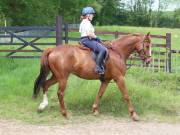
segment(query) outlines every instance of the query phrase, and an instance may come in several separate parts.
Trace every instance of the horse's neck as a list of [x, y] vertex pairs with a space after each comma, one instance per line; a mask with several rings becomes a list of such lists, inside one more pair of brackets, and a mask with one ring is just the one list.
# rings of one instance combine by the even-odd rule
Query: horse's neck
[[132, 53], [134, 49], [132, 47], [126, 46], [127, 47], [122, 46], [118, 46], [116, 50], [117, 50], [117, 51], [121, 56], [122, 57], [123, 57], [125, 61], [129, 58], [130, 54]]
[[115, 51], [116, 50], [121, 56], [122, 57], [123, 57], [125, 61], [128, 59], [131, 54], [131, 52], [132, 54], [135, 48], [135, 45], [139, 42], [139, 38], [128, 37], [130, 38], [126, 40], [128, 41], [123, 40], [115, 41], [114, 41], [112, 45]]

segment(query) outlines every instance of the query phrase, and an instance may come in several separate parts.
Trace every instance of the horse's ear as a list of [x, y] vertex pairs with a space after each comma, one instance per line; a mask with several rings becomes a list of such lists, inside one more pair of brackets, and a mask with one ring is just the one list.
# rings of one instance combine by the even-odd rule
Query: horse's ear
[[150, 32], [148, 32], [146, 36], [150, 36]]

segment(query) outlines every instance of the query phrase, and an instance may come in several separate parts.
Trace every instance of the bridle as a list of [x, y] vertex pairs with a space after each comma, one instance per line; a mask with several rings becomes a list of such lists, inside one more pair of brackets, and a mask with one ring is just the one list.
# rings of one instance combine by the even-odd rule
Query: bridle
[[[144, 39], [144, 40], [140, 42], [140, 44], [142, 47], [142, 48], [138, 50], [137, 48], [137, 51], [140, 56], [141, 60], [145, 63], [146, 63], [147, 66], [148, 62], [147, 60], [151, 60], [151, 55], [148, 55], [144, 52], [146, 52], [146, 47], [145, 43], [149, 43], [150, 45], [150, 40], [148, 39]], [[130, 69], [133, 64], [132, 60], [133, 61], [132, 57], [131, 56], [129, 60], [130, 60], [130, 63], [128, 67], [127, 66], [127, 70]]]
[[145, 54], [146, 48], [145, 43], [149, 43], [151, 42], [147, 39], [146, 39], [142, 41], [141, 42], [141, 43], [143, 47], [139, 50], [136, 51], [139, 53], [139, 54], [141, 58], [141, 60], [145, 61], [146, 59], [151, 58], [151, 56], [146, 54], [146, 52]]
[[[137, 51], [140, 56], [141, 60], [143, 60], [145, 63], [146, 59], [151, 58], [151, 56], [146, 54], [146, 52], [145, 54], [146, 48], [145, 43], [149, 43], [151, 42], [147, 39], [143, 39], [145, 40], [141, 41], [142, 48], [139, 50], [137, 50]], [[130, 62], [130, 63], [128, 67], [127, 66], [127, 70], [130, 69], [134, 62], [132, 57], [131, 56], [129, 60]]]

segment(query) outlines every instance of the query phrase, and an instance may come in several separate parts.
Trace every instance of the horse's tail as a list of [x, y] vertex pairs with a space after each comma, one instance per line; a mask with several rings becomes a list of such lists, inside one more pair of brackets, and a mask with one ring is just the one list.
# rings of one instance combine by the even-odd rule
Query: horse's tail
[[50, 70], [48, 62], [48, 57], [51, 52], [53, 49], [54, 48], [50, 48], [46, 50], [45, 50], [42, 55], [41, 58], [41, 65], [40, 72], [34, 83], [34, 85], [33, 98], [37, 98], [38, 95], [41, 87], [43, 87], [46, 80], [46, 78], [48, 75]]

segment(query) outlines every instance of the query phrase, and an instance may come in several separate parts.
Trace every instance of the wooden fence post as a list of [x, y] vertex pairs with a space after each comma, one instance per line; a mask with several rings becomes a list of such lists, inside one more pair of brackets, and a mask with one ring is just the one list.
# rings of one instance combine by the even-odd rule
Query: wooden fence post
[[61, 45], [62, 43], [62, 33], [63, 29], [62, 28], [62, 16], [57, 16], [56, 19], [56, 45]]
[[167, 51], [167, 55], [168, 59], [167, 64], [168, 67], [167, 67], [166, 71], [170, 73], [172, 72], [171, 65], [171, 33], [166, 33], [166, 43]]
[[115, 31], [115, 39], [118, 38], [119, 34], [119, 32], [117, 31]]
[[65, 29], [64, 27], [65, 33], [65, 43], [68, 44], [68, 25], [69, 24], [65, 23]]

